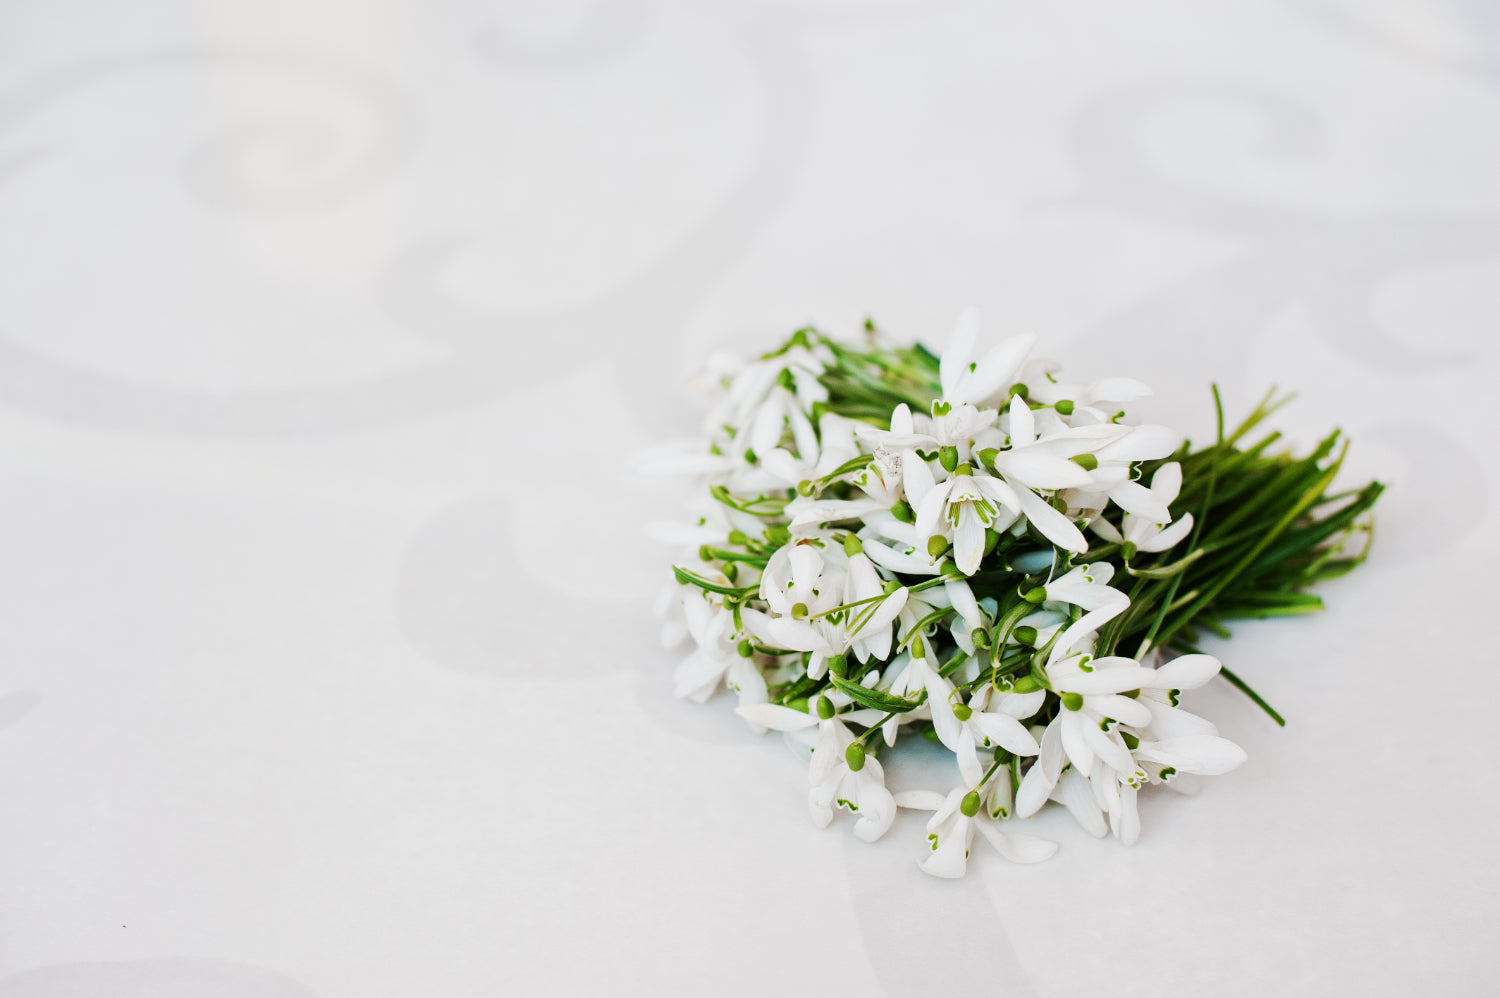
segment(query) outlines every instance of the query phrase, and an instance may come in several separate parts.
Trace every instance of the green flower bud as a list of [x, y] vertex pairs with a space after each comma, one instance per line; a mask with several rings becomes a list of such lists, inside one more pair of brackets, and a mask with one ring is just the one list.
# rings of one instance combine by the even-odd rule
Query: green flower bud
[[954, 472], [958, 462], [958, 456], [956, 448], [952, 446], [943, 446], [939, 452], [939, 463], [945, 470], [951, 473]]
[[973, 466], [966, 462], [958, 465], [954, 472], [956, 476], [960, 476], [972, 477], [973, 473]]
[[712, 548], [708, 545], [704, 545], [700, 547], [699, 554], [700, 559], [705, 562], [711, 562], [715, 560], [715, 555]]
[[1127, 562], [1133, 560], [1138, 551], [1137, 544], [1127, 541], [1122, 548], [1122, 557]]
[[959, 721], [964, 722], [968, 721], [972, 716], [973, 712], [972, 708], [965, 704], [960, 703], [953, 706], [953, 714]]
[[904, 499], [896, 503], [891, 510], [892, 514], [898, 521], [909, 524], [914, 523], [915, 519], [915, 514], [911, 507]]
[[986, 629], [981, 627], [976, 629], [971, 632], [970, 637], [976, 648], [983, 649], [989, 649], [991, 646], [991, 638], [989, 633]]
[[972, 790], [963, 797], [960, 807], [960, 812], [967, 817], [973, 817], [978, 811], [980, 807], [980, 798], [977, 791]]
[[863, 552], [863, 546], [858, 537], [851, 533], [844, 538], [843, 547], [847, 557], [852, 557]]
[[814, 481], [809, 480], [805, 480], [798, 483], [796, 490], [800, 497], [811, 497], [815, 495], [817, 491], [817, 487]]
[[749, 658], [753, 655], [753, 649], [749, 640], [746, 639], [739, 642], [737, 649], [738, 654], [742, 657]]
[[809, 700], [805, 697], [798, 697], [784, 703], [786, 707], [805, 713], [809, 713]]
[[747, 463], [752, 465], [757, 462], [758, 458], [753, 448], [748, 448], [744, 453], [744, 458]]
[[986, 528], [985, 533], [985, 541], [983, 551], [985, 557], [989, 556], [994, 552], [1000, 541], [1002, 536], [999, 532], [991, 528]]
[[799, 602], [792, 606], [791, 611], [791, 615], [793, 619], [800, 620], [806, 618], [809, 613], [809, 609], [805, 603]]
[[1013, 687], [1013, 692], [1020, 694], [1031, 693], [1043, 688], [1035, 676], [1027, 674], [1016, 680]]
[[1070, 711], [1076, 711], [1081, 710], [1083, 703], [1083, 695], [1073, 692], [1064, 692], [1060, 698], [1063, 706]]
[[828, 671], [833, 675], [841, 678], [845, 676], [847, 671], [847, 657], [843, 655], [835, 655], [829, 657], [827, 660]]
[[863, 769], [865, 762], [865, 752], [861, 744], [853, 741], [847, 748], [845, 754], [845, 760], [848, 767], [852, 772], [857, 772]]
[[1058, 413], [1065, 416], [1070, 415], [1074, 412], [1075, 407], [1075, 403], [1071, 400], [1064, 399], [1057, 402], [1054, 407]]
[[746, 534], [739, 530], [732, 530], [728, 536], [728, 543], [738, 546], [745, 546], [749, 540]]
[[931, 558], [936, 559], [942, 556], [948, 549], [950, 545], [946, 538], [939, 535], [935, 535], [929, 538], [927, 545], [927, 552]]
[[1019, 395], [1024, 400], [1029, 398], [1029, 388], [1023, 383], [1018, 382], [1012, 385], [1007, 394], [1008, 398]]
[[1024, 593], [1023, 598], [1029, 603], [1034, 605], [1039, 604], [1045, 601], [1047, 597], [1045, 588], [1039, 586], [1031, 589]]
[[1011, 632], [1011, 636], [1014, 641], [1019, 644], [1028, 647], [1035, 647], [1038, 636], [1036, 629], [1029, 625], [1021, 625], [1014, 628]]
[[820, 695], [816, 701], [816, 709], [818, 717], [823, 720], [831, 719], [834, 715], [835, 711], [833, 704], [826, 695]]
[[998, 448], [987, 448], [978, 452], [975, 456], [981, 465], [993, 468], [999, 453]]

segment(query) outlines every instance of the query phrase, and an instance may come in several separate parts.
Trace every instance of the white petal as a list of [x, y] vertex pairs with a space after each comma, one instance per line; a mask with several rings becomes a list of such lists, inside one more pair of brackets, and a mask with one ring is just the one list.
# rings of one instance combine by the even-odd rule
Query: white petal
[[1066, 458], [1049, 454], [1036, 448], [1027, 448], [1000, 452], [995, 461], [997, 469], [1008, 477], [1013, 477], [1035, 488], [1053, 490], [1065, 488], [1086, 487], [1093, 481], [1088, 471], [1078, 464]]
[[893, 795], [895, 802], [899, 807], [918, 810], [936, 811], [943, 807], [947, 795], [940, 792], [928, 790], [910, 790], [897, 792]]
[[975, 356], [975, 347], [980, 327], [980, 311], [971, 305], [961, 313], [940, 359], [939, 376], [944, 398], [953, 401], [956, 391], [971, 373], [969, 367]]
[[1205, 775], [1219, 775], [1235, 769], [1245, 761], [1247, 756], [1242, 747], [1227, 739], [1211, 736], [1189, 736], [1169, 739], [1156, 743], [1142, 746], [1142, 757], [1162, 761], [1181, 760], [1177, 765], [1178, 770]]
[[1004, 714], [994, 713], [980, 713], [973, 716], [972, 723], [992, 742], [1019, 756], [1029, 756], [1039, 754], [1040, 746], [1024, 725], [1017, 720]]
[[1152, 477], [1151, 490], [1155, 493], [1164, 501], [1169, 503], [1177, 497], [1180, 491], [1182, 480], [1181, 465], [1177, 462], [1168, 462], [1160, 467]]
[[1033, 836], [1002, 830], [997, 822], [989, 821], [980, 821], [977, 826], [979, 831], [1002, 856], [1013, 863], [1030, 864], [1044, 861], [1056, 853], [1058, 847], [1055, 842]]
[[1009, 425], [1012, 448], [1022, 448], [1036, 441], [1034, 416], [1027, 402], [1018, 395], [1011, 397], [1009, 408]]
[[954, 482], [951, 480], [933, 488], [929, 491], [916, 511], [915, 527], [918, 538], [925, 539], [942, 532], [941, 527], [946, 509], [948, 497], [952, 493]]
[[1050, 541], [1066, 550], [1081, 553], [1087, 551], [1088, 543], [1076, 526], [1063, 514], [1052, 507], [1028, 488], [1015, 488], [1023, 515]]
[[1148, 539], [1136, 542], [1138, 550], [1149, 553], [1161, 552], [1170, 549], [1187, 537], [1193, 526], [1194, 520], [1192, 514], [1188, 513], [1164, 529], [1157, 532]]
[[1128, 435], [1098, 450], [1095, 455], [1102, 461], [1122, 461], [1126, 462], [1158, 459], [1170, 455], [1181, 445], [1183, 438], [1180, 433], [1168, 427], [1155, 424], [1145, 424], [1132, 427]]
[[914, 510], [921, 508], [928, 494], [936, 485], [931, 469], [914, 451], [908, 450], [902, 454], [902, 477], [903, 489], [907, 502]]
[[1189, 654], [1173, 659], [1156, 670], [1150, 686], [1157, 689], [1196, 689], [1206, 684], [1220, 672], [1221, 664], [1217, 658], [1204, 654]]
[[979, 362], [970, 382], [964, 386], [963, 401], [981, 405], [1013, 385], [1028, 355], [1035, 345], [1037, 338], [1035, 333], [1027, 332], [1007, 338], [987, 352]]
[[1167, 523], [1171, 518], [1171, 513], [1166, 503], [1148, 489], [1136, 482], [1124, 481], [1111, 488], [1109, 492], [1110, 499], [1118, 506], [1128, 512], [1154, 523]]
[[1142, 728], [1150, 724], [1153, 716], [1148, 708], [1137, 700], [1112, 694], [1087, 695], [1084, 700], [1086, 708], [1096, 713], [1136, 727]]
[[1023, 818], [1033, 816], [1048, 800], [1056, 784], [1049, 779], [1041, 764], [1034, 764], [1022, 780], [1016, 793], [1015, 804], [1015, 815]]
[[1085, 830], [1096, 837], [1102, 837], [1108, 833], [1108, 825], [1096, 802], [1088, 779], [1074, 769], [1063, 774], [1054, 795], [1067, 809]]
[[965, 503], [961, 509], [953, 540], [955, 565], [964, 575], [972, 575], [978, 571], [982, 560], [985, 541], [985, 528], [972, 504]]
[[1061, 716], [1060, 736], [1064, 753], [1077, 772], [1086, 773], [1092, 769], [1095, 759], [1095, 755], [1084, 734], [1083, 727], [1091, 723], [1077, 713], [1064, 710]]
[[945, 583], [944, 588], [953, 607], [968, 624], [971, 630], [984, 626], [984, 618], [968, 584], [960, 580], [951, 580]]

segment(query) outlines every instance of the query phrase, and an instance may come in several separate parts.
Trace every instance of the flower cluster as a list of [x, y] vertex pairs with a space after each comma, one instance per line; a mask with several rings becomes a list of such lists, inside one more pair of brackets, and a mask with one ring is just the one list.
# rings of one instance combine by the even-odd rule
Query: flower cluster
[[[675, 672], [677, 694], [702, 701], [724, 685], [739, 697], [738, 713], [756, 730], [776, 730], [809, 759], [809, 808], [819, 827], [846, 811], [859, 838], [873, 841], [888, 830], [899, 806], [933, 810], [922, 870], [948, 878], [962, 875], [976, 830], [1013, 862], [1045, 860], [1056, 845], [1012, 829], [1054, 800], [1091, 833], [1133, 843], [1139, 832], [1137, 792], [1184, 776], [1224, 774], [1246, 757], [1208, 721], [1179, 707], [1178, 695], [1219, 675], [1221, 663], [1186, 644], [1193, 628], [1233, 614], [1228, 592], [1209, 602], [1181, 584], [1209, 550], [1194, 544], [1194, 514], [1173, 509], [1185, 493], [1184, 466], [1201, 473], [1185, 484], [1212, 511], [1213, 484], [1234, 452], [1222, 439], [1208, 459], [1189, 452], [1176, 431], [1134, 419], [1128, 407], [1150, 391], [1134, 379], [1065, 382], [1054, 365], [1032, 357], [1033, 335], [1015, 336], [981, 351], [977, 313], [962, 316], [942, 358], [923, 348], [884, 345], [870, 326], [864, 343], [848, 344], [807, 328], [758, 361], [713, 363], [722, 395], [707, 423], [709, 442], [658, 456], [656, 463], [701, 481], [690, 510], [697, 523], [667, 532], [685, 547], [665, 606], [668, 642], [691, 640], [693, 649]], [[926, 737], [953, 752], [958, 783], [946, 791], [888, 791], [882, 760], [907, 734]], [[1140, 639], [1133, 658], [1117, 652], [1122, 641]], [[1312, 598], [1279, 584], [1273, 590], [1289, 599]]]

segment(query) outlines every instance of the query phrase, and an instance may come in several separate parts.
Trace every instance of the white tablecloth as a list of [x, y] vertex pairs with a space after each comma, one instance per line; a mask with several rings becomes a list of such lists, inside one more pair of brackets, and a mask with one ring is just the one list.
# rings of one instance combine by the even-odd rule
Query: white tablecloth
[[[1500, 367], [1500, 20], [1492, 3], [736, 3], [63, 2], [0, 11], [0, 998], [493, 996], [503, 994], [1487, 995], [1497, 902], [1495, 725], [1496, 483], [1491, 413]], [[723, 697], [702, 708], [675, 701], [649, 609], [668, 555], [639, 535], [672, 494], [631, 474], [633, 453], [695, 427], [697, 410], [679, 377], [717, 348], [760, 351], [806, 321], [849, 331], [868, 313], [894, 334], [941, 344], [959, 309], [975, 303], [995, 336], [1030, 328], [1071, 374], [1140, 376], [1158, 390], [1147, 414], [1205, 436], [1213, 380], [1241, 413], [1273, 382], [1302, 393], [1276, 424], [1302, 445], [1338, 424], [1353, 436], [1349, 480], [1388, 480], [1371, 563], [1327, 588], [1322, 616], [1245, 626], [1217, 651], [1291, 720], [1284, 731], [1222, 683], [1190, 700], [1251, 756], [1196, 797], [1148, 796], [1138, 846], [1091, 839], [1059, 813], [1032, 822], [1063, 845], [1050, 863], [1020, 868], [977, 846], [967, 880], [943, 883], [918, 873], [924, 815], [907, 814], [873, 847], [808, 822], [802, 766], [774, 739], [750, 736]]]

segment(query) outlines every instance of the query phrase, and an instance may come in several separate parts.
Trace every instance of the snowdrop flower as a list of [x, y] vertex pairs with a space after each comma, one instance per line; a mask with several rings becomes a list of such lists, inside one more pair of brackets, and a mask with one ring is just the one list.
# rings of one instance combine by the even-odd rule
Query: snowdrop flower
[[[696, 649], [679, 664], [674, 676], [676, 696], [703, 702], [716, 690], [722, 680], [739, 693], [741, 703], [757, 703], [767, 701], [767, 689], [764, 677], [754, 664], [738, 653], [738, 643], [746, 634], [736, 630], [733, 614], [720, 603], [712, 601], [702, 594], [690, 591], [683, 594], [682, 606], [688, 632], [697, 644]], [[751, 608], [741, 610], [741, 622], [748, 628], [758, 626], [764, 619], [764, 614]]]
[[[957, 756], [961, 774], [971, 785], [978, 783], [983, 773], [977, 749], [998, 746], [1015, 756], [1026, 757], [1039, 753], [1039, 743], [1021, 721], [1034, 715], [1044, 705], [1046, 693], [1042, 690], [1026, 693], [995, 692], [988, 684], [979, 689], [967, 704], [958, 705], [950, 703], [946, 706], [959, 726]], [[934, 714], [945, 705], [933, 703]]]
[[1035, 333], [1026, 333], [1006, 339], [976, 360], [975, 354], [980, 322], [979, 310], [971, 307], [961, 314], [949, 344], [941, 359], [939, 375], [942, 399], [954, 406], [970, 405], [981, 408], [1008, 392], [1036, 341]]
[[917, 452], [917, 447], [935, 449], [940, 446], [934, 436], [916, 432], [913, 415], [905, 402], [894, 407], [887, 432], [867, 426], [856, 429], [857, 436], [872, 448], [882, 467], [898, 473], [905, 501], [914, 509], [918, 508], [935, 484], [935, 477], [930, 466]]
[[807, 713], [772, 704], [746, 705], [737, 710], [751, 725], [791, 733], [817, 726], [818, 734], [809, 767], [809, 809], [815, 825], [821, 829], [831, 823], [836, 808], [858, 815], [854, 830], [856, 836], [867, 842], [875, 841], [888, 830], [895, 816], [896, 803], [884, 784], [884, 772], [878, 760], [865, 754], [862, 747], [854, 748], [857, 740], [844, 722], [843, 717], [868, 725], [880, 719], [877, 711], [856, 711], [841, 715], [835, 713], [835, 700], [848, 701], [847, 697], [828, 696], [821, 701], [814, 712]]
[[1163, 458], [1177, 450], [1182, 441], [1182, 435], [1164, 426], [1149, 424], [1129, 428], [1125, 435], [1094, 450], [1091, 455], [1098, 465], [1090, 472], [1090, 485], [1064, 490], [1061, 494], [1071, 507], [1101, 511], [1107, 499], [1126, 512], [1156, 522], [1167, 523], [1171, 518], [1170, 510], [1159, 494], [1130, 478], [1131, 463]]
[[[1187, 537], [1193, 526], [1193, 515], [1189, 513], [1175, 520], [1156, 521], [1133, 513], [1126, 513], [1123, 522], [1123, 533], [1102, 517], [1092, 522], [1090, 526], [1098, 535], [1110, 542], [1129, 546], [1138, 552], [1153, 553], [1168, 550]], [[1153, 476], [1149, 492], [1166, 509], [1179, 493], [1181, 486], [1181, 466], [1176, 462], [1170, 462], [1161, 466]]]
[[856, 738], [836, 717], [820, 723], [819, 739], [809, 771], [809, 806], [816, 826], [825, 827], [831, 822], [835, 806], [860, 816], [854, 827], [854, 834], [865, 842], [872, 842], [884, 835], [894, 820], [896, 804], [891, 793], [884, 785], [884, 772], [878, 760], [860, 750], [851, 752]]
[[918, 538], [942, 537], [951, 533], [956, 567], [967, 576], [977, 571], [984, 552], [987, 529], [1004, 530], [1016, 519], [1022, 506], [1014, 490], [1003, 481], [984, 475], [974, 475], [969, 465], [959, 465], [956, 475], [928, 492], [917, 512], [916, 533]]
[[930, 854], [918, 863], [920, 869], [932, 875], [950, 879], [964, 876], [974, 833], [979, 832], [1004, 858], [1017, 863], [1037, 863], [1050, 858], [1056, 851], [1056, 843], [1031, 836], [1011, 832], [983, 808], [979, 791], [961, 785], [944, 796], [930, 791], [907, 792], [896, 796], [897, 803], [904, 807], [936, 811], [927, 826]]

